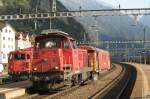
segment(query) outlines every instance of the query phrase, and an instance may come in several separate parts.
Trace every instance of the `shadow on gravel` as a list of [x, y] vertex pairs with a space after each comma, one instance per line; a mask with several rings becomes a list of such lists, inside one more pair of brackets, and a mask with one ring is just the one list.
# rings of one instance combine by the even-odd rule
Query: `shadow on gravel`
[[[107, 92], [108, 93], [104, 95], [102, 99], [130, 99], [131, 94], [136, 80], [137, 74], [136, 68], [132, 66], [127, 64], [124, 64], [118, 63], [125, 67], [126, 71], [127, 71], [124, 76], [119, 83], [115, 84], [117, 85], [115, 86], [110, 90]], [[120, 93], [122, 89], [125, 85], [125, 84], [129, 76], [130, 78], [130, 79], [127, 85], [124, 90], [121, 94], [120, 96], [119, 93], [120, 95]], [[118, 94], [119, 96], [118, 98]]]
[[30, 94], [34, 94], [37, 93], [41, 95], [48, 95], [57, 93], [61, 91], [60, 89], [48, 90], [38, 90], [31, 87], [30, 87], [26, 89], [26, 93]]

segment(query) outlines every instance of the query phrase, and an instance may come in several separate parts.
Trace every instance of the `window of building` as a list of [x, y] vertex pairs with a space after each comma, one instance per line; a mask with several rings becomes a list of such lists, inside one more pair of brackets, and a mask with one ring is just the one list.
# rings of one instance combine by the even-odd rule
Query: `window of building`
[[7, 29], [5, 29], [6, 34], [7, 33]]
[[8, 37], [8, 41], [10, 41], [10, 37]]
[[5, 44], [3, 44], [3, 48], [5, 48]]
[[13, 38], [11, 38], [11, 41], [13, 41]]
[[6, 57], [4, 52], [3, 55], [3, 59], [7, 58]]
[[3, 37], [3, 40], [5, 40], [5, 37]]

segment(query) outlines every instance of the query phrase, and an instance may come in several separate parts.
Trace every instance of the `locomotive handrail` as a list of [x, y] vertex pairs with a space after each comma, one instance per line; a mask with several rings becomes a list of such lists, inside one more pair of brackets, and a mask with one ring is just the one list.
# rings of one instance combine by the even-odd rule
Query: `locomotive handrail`
[[43, 34], [55, 34], [56, 33], [65, 35], [69, 36], [69, 34], [65, 32], [61, 31], [57, 29], [46, 29], [48, 30], [44, 30], [40, 33]]

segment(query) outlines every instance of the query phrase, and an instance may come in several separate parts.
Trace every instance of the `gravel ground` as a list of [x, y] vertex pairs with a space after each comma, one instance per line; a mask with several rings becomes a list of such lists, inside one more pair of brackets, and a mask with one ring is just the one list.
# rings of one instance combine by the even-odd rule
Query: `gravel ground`
[[56, 97], [53, 99], [88, 99], [92, 94], [97, 92], [99, 90], [103, 89], [104, 87], [105, 86], [110, 82], [116, 77], [119, 75], [122, 69], [122, 67], [116, 64], [114, 65], [116, 65], [116, 69], [108, 74], [101, 78], [99, 79], [101, 80], [93, 81], [92, 83], [82, 86], [79, 88], [67, 94], [65, 94], [61, 96]]

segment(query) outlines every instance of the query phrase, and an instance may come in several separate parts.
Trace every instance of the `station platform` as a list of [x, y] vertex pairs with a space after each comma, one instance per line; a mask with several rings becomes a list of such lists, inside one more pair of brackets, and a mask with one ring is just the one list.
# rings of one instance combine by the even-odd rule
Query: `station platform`
[[8, 84], [2, 85], [0, 85], [0, 99], [10, 99], [18, 97], [24, 95], [27, 87], [29, 87], [33, 84], [31, 82], [27, 80], [28, 81], [22, 81]]
[[150, 73], [150, 65], [143, 64], [133, 63], [127, 63], [125, 64], [129, 64], [135, 67], [137, 71], [137, 75], [134, 87], [132, 91], [131, 98], [132, 99], [132, 98], [135, 99], [150, 99], [150, 75], [149, 77]]

